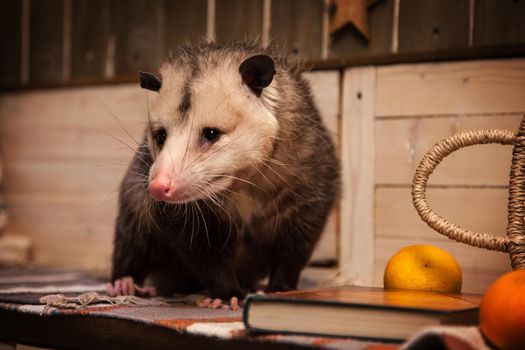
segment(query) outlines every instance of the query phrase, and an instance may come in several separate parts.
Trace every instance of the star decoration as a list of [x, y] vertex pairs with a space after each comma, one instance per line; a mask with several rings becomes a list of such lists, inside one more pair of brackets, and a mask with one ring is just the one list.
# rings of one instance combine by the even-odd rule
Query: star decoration
[[368, 7], [369, 7], [379, 0], [332, 0], [332, 6], [335, 6], [335, 12], [330, 21], [330, 31], [332, 34], [338, 31], [350, 23], [354, 26], [357, 31], [363, 35], [363, 37], [369, 40], [370, 34], [368, 12]]

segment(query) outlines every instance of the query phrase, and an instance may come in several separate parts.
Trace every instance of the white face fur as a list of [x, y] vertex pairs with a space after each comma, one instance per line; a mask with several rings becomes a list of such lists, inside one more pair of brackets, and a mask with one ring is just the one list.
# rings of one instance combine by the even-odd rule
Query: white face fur
[[[261, 99], [275, 88], [275, 81], [263, 91], [263, 95], [258, 97], [243, 81], [237, 64], [225, 64], [211, 70], [199, 72], [187, 85], [188, 75], [186, 70], [169, 65], [164, 66], [161, 71], [162, 79], [162, 87], [158, 93], [150, 93], [149, 115], [151, 128], [148, 133], [148, 145], [154, 160], [149, 172], [149, 190], [154, 199], [171, 203], [182, 203], [212, 197], [231, 186], [241, 171], [255, 167], [271, 152], [274, 139], [277, 135], [278, 123], [270, 108]], [[189, 91], [190, 99], [188, 111], [180, 111], [185, 89]]]

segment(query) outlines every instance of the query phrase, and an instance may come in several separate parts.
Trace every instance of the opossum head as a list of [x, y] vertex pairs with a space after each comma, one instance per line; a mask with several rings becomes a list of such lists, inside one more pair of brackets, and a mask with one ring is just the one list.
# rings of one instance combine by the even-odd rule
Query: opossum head
[[147, 73], [140, 73], [141, 87], [154, 91], [149, 108], [148, 146], [154, 161], [150, 169], [148, 190], [155, 200], [171, 203], [184, 203], [200, 199], [213, 198], [225, 191], [236, 181], [247, 181], [240, 175], [260, 165], [271, 153], [278, 128], [278, 122], [269, 104], [265, 102], [271, 92], [275, 68], [273, 60], [267, 55], [244, 57], [238, 55], [226, 58], [207, 56], [194, 62], [174, 61], [163, 66], [161, 73], [162, 79]]

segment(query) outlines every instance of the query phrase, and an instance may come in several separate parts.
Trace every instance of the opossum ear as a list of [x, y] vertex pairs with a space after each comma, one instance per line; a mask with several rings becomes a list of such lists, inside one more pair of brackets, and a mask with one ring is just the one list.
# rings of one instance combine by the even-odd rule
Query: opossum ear
[[160, 89], [162, 84], [162, 80], [158, 77], [155, 75], [151, 73], [139, 71], [140, 87], [149, 90], [158, 92]]
[[272, 59], [266, 55], [255, 55], [242, 62], [239, 68], [239, 71], [245, 84], [258, 96], [260, 96], [264, 88], [270, 85], [276, 72], [275, 69], [275, 65]]

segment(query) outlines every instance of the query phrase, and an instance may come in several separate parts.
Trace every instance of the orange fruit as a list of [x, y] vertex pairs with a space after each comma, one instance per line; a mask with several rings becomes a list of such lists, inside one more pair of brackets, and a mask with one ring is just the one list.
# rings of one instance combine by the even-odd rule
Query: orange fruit
[[521, 350], [525, 349], [525, 270], [522, 269], [511, 272], [505, 274], [496, 280], [489, 288], [483, 297], [480, 307], [480, 326], [481, 330], [488, 340], [499, 349], [506, 350]]
[[462, 285], [462, 272], [460, 267], [456, 260], [451, 254], [437, 247], [430, 245], [412, 245], [403, 248], [393, 255], [387, 264], [384, 274], [384, 287], [387, 289], [407, 289], [459, 293]]

